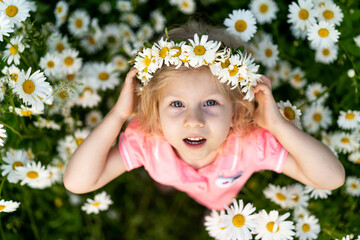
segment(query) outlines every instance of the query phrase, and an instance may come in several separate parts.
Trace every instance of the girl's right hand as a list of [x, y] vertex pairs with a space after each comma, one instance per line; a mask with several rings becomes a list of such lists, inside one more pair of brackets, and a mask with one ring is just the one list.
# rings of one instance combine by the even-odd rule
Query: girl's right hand
[[138, 102], [138, 98], [139, 98], [135, 92], [136, 87], [137, 83], [136, 75], [138, 72], [137, 68], [132, 68], [128, 73], [126, 77], [119, 97], [113, 109], [120, 117], [122, 119], [125, 121], [134, 111], [136, 107]]

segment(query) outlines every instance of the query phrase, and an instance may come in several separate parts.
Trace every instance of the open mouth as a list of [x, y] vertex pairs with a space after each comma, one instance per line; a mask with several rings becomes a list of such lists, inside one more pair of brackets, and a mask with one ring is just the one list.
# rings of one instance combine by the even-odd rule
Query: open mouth
[[204, 138], [186, 138], [182, 140], [187, 144], [195, 147], [196, 146], [200, 146], [206, 142], [206, 139]]

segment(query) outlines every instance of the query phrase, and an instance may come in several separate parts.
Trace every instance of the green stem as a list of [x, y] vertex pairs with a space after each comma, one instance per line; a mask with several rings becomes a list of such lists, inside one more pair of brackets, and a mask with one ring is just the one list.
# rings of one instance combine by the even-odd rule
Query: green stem
[[9, 125], [1, 121], [0, 120], [0, 124], [3, 124], [5, 127], [9, 129], [17, 135], [22, 139], [23, 139], [23, 136], [17, 131]]
[[32, 210], [31, 206], [28, 201], [28, 198], [26, 197], [24, 197], [25, 208], [29, 218], [31, 227], [33, 232], [34, 236], [35, 239], [40, 240], [40, 237], [39, 233], [35, 220]]
[[6, 239], [2, 225], [1, 216], [0, 214], [0, 231], [1, 239], [6, 240]]
[[0, 198], [1, 200], [1, 195], [2, 191], [6, 178], [7, 177], [3, 177], [1, 181], [0, 188]]

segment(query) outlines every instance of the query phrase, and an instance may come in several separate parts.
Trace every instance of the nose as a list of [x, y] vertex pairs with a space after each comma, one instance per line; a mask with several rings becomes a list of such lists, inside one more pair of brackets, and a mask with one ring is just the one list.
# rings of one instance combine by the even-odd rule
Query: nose
[[204, 115], [201, 110], [197, 108], [193, 108], [188, 110], [184, 119], [184, 127], [189, 128], [200, 128], [204, 126], [205, 122]]

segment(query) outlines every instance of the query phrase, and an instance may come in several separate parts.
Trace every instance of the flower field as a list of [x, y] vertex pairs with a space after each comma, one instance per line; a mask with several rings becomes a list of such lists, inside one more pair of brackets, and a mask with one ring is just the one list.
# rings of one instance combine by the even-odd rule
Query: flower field
[[[230, 0], [125, 0], [51, 1], [29, 0], [0, 0], [0, 224], [0, 239], [8, 240], [35, 239], [167, 239], [303, 239], [360, 239], [360, 27], [360, 1], [300, 0], [295, 1], [255, 0], [250, 1]], [[95, 192], [79, 195], [71, 193], [64, 188], [62, 180], [63, 173], [70, 156], [109, 111], [118, 98], [125, 76], [134, 61], [134, 54], [143, 49], [144, 43], [152, 42], [165, 34], [166, 30], [184, 23], [191, 19], [201, 20], [210, 24], [223, 27], [240, 40], [247, 43], [249, 52], [259, 67], [258, 73], [268, 76], [272, 82], [274, 96], [284, 117], [306, 132], [324, 143], [338, 156], [346, 171], [345, 185], [333, 191], [310, 188], [283, 175], [268, 171], [255, 173], [231, 204], [223, 211], [208, 210], [183, 193], [153, 181], [142, 167], [126, 173]], [[231, 84], [235, 86], [239, 82], [234, 78]], [[230, 77], [234, 69], [228, 69]], [[246, 86], [249, 93], [252, 86]], [[146, 78], [147, 68], [142, 77]]]

